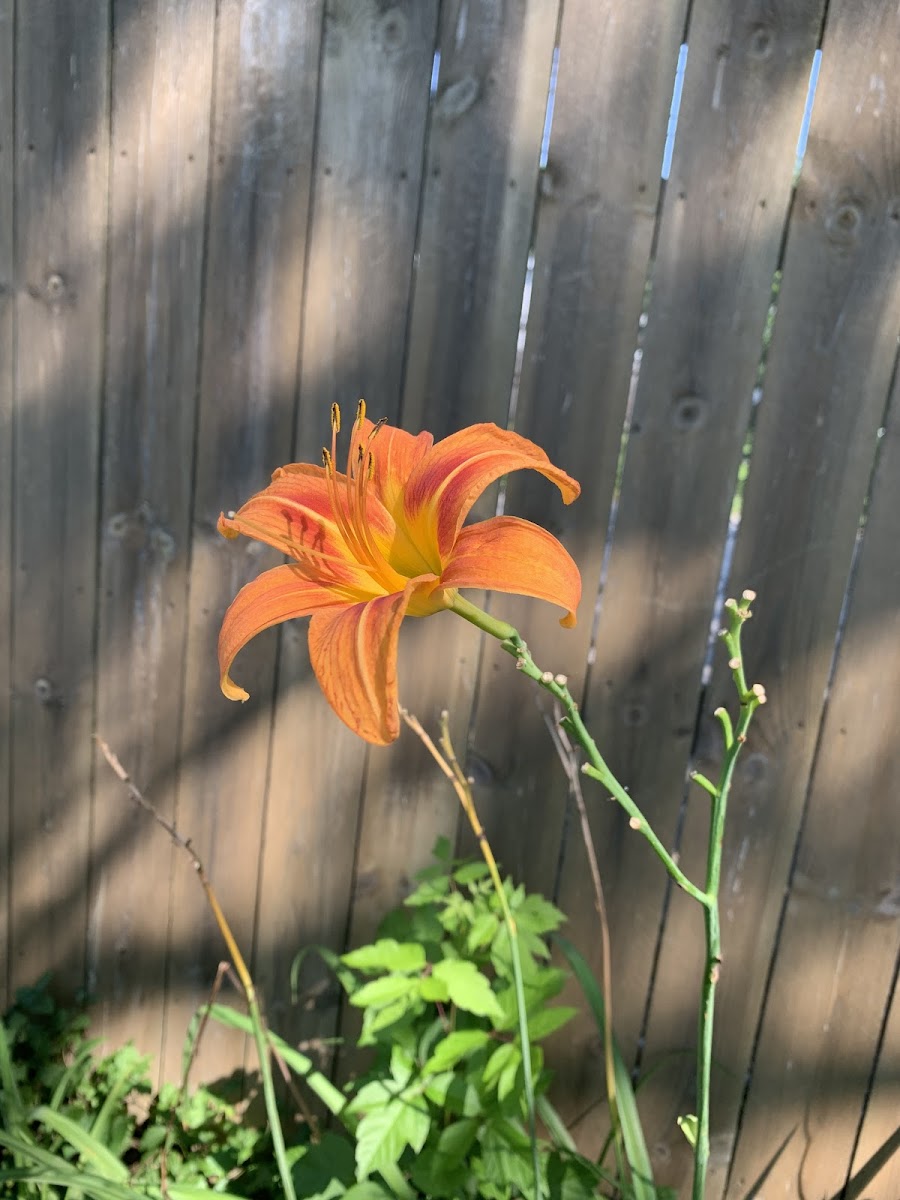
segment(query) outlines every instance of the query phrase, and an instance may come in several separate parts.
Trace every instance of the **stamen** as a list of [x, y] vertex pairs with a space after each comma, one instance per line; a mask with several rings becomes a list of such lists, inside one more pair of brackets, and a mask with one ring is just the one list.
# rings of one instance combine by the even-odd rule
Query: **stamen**
[[361, 398], [358, 403], [356, 420], [360, 429], [362, 428], [366, 414], [366, 405], [365, 400]]
[[334, 477], [334, 464], [332, 455], [327, 448], [323, 448], [322, 453], [323, 465], [330, 477]]
[[341, 417], [340, 408], [337, 403], [333, 403], [331, 407], [331, 423], [332, 429], [335, 434], [339, 433], [341, 428]]
[[368, 456], [367, 469], [367, 477], [370, 482], [374, 478], [375, 468], [375, 464], [374, 455], [370, 452]]

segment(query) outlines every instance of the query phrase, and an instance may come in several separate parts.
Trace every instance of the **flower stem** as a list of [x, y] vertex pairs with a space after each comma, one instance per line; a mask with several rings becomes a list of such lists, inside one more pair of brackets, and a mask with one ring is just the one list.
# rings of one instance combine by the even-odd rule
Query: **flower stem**
[[738, 757], [746, 739], [747, 731], [755, 711], [766, 700], [764, 688], [758, 684], [749, 689], [745, 678], [741, 645], [741, 632], [744, 622], [750, 618], [750, 606], [756, 595], [748, 591], [743, 593], [741, 606], [734, 599], [726, 602], [727, 625], [720, 635], [725, 643], [740, 704], [740, 710], [736, 728], [732, 728], [730, 717], [724, 709], [717, 709], [715, 715], [721, 724], [725, 754], [717, 786], [711, 787], [704, 777], [701, 784], [713, 797], [707, 860], [706, 891], [712, 902], [705, 908], [706, 964], [702, 985], [698, 1029], [697, 1072], [697, 1131], [694, 1152], [694, 1171], [692, 1200], [704, 1200], [710, 1149], [710, 1092], [715, 996], [721, 963], [719, 896], [724, 829], [728, 798]]
[[450, 607], [461, 616], [501, 640], [502, 647], [516, 659], [517, 668], [558, 699], [565, 713], [560, 724], [577, 740], [588, 759], [581, 770], [601, 784], [628, 814], [631, 827], [643, 834], [675, 883], [703, 907], [706, 941], [706, 963], [702, 986], [698, 1028], [697, 1074], [697, 1096], [698, 1110], [692, 1200], [704, 1200], [709, 1158], [709, 1114], [715, 992], [721, 965], [721, 939], [719, 898], [725, 815], [735, 767], [755, 710], [766, 701], [765, 689], [759, 684], [747, 687], [740, 641], [742, 625], [751, 617], [750, 606], [756, 594], [745, 590], [740, 603], [732, 599], [725, 601], [726, 626], [720, 634], [727, 648], [733, 679], [741, 707], [736, 728], [724, 707], [714, 713], [720, 723], [725, 753], [717, 785], [696, 771], [692, 776], [712, 798], [705, 887], [699, 889], [684, 873], [648, 823], [641, 810], [609, 768], [583, 722], [576, 701], [570, 693], [564, 676], [541, 670], [534, 661], [524, 640], [512, 626], [497, 620], [459, 596]]

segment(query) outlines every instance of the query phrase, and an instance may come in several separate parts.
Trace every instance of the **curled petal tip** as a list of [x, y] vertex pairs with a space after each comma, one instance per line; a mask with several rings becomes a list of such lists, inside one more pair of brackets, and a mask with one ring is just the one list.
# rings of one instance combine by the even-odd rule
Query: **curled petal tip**
[[575, 612], [570, 612], [560, 619], [560, 625], [564, 628], [570, 629], [576, 627], [577, 623], [577, 618]]
[[227, 699], [234, 701], [246, 702], [249, 698], [249, 693], [244, 689], [232, 681], [230, 677], [226, 674], [222, 678], [220, 682], [221, 691]]
[[217, 531], [225, 537], [231, 540], [235, 539], [239, 536], [239, 532], [233, 525], [230, 518], [226, 516], [224, 512], [221, 512], [217, 524]]

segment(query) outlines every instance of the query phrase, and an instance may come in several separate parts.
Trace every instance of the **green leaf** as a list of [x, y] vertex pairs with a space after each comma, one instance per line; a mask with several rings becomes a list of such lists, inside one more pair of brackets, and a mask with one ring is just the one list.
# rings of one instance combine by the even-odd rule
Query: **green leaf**
[[528, 1019], [529, 1038], [533, 1041], [546, 1037], [560, 1028], [576, 1015], [578, 1010], [568, 1006], [555, 1006], [542, 1009]]
[[350, 998], [351, 1005], [358, 1007], [382, 1007], [397, 1000], [419, 992], [419, 979], [406, 976], [390, 975], [373, 980], [359, 988]]
[[489, 1058], [482, 1074], [482, 1080], [485, 1086], [491, 1088], [497, 1085], [500, 1075], [512, 1061], [514, 1070], [521, 1060], [521, 1052], [518, 1046], [512, 1042], [505, 1042], [498, 1047]]
[[597, 1196], [598, 1172], [592, 1165], [574, 1156], [563, 1156], [554, 1150], [548, 1158], [547, 1177], [550, 1200], [592, 1200]]
[[463, 1058], [484, 1046], [489, 1040], [489, 1033], [484, 1030], [475, 1029], [471, 1030], [455, 1031], [449, 1034], [439, 1042], [423, 1068], [424, 1074], [435, 1074], [453, 1067]]
[[344, 1193], [343, 1200], [391, 1200], [391, 1193], [371, 1179], [355, 1184]]
[[29, 1122], [37, 1122], [44, 1125], [56, 1133], [75, 1150], [86, 1164], [94, 1169], [104, 1178], [112, 1182], [121, 1183], [128, 1182], [129, 1172], [126, 1166], [108, 1150], [102, 1142], [95, 1138], [68, 1116], [45, 1105], [41, 1105], [32, 1110], [29, 1115]]
[[566, 921], [565, 915], [551, 903], [538, 894], [528, 894], [518, 906], [513, 906], [516, 925], [520, 932], [524, 931], [536, 934], [548, 933], [555, 930]]
[[476, 916], [468, 933], [466, 943], [467, 949], [470, 954], [491, 943], [497, 931], [499, 924], [499, 920], [495, 913], [483, 912]]
[[677, 1117], [677, 1125], [681, 1130], [692, 1149], [696, 1147], [698, 1128], [698, 1119], [696, 1115], [691, 1114]]
[[397, 1163], [408, 1145], [416, 1154], [422, 1149], [429, 1132], [431, 1122], [426, 1102], [421, 1096], [398, 1097], [385, 1105], [371, 1110], [362, 1118], [357, 1129], [356, 1163], [358, 1180], [365, 1179], [372, 1173]]
[[469, 1169], [466, 1159], [477, 1135], [478, 1123], [471, 1119], [464, 1119], [453, 1123], [442, 1131], [436, 1146], [424, 1150], [412, 1165], [410, 1173], [413, 1182], [424, 1195], [435, 1200], [454, 1200], [465, 1193], [465, 1185], [469, 1178]]
[[450, 880], [445, 874], [436, 878], [424, 880], [404, 901], [404, 905], [414, 907], [442, 902], [450, 890]]
[[462, 886], [467, 886], [472, 883], [483, 879], [489, 875], [489, 869], [486, 863], [482, 861], [474, 861], [463, 865], [453, 873], [453, 879]]
[[419, 972], [425, 965], [426, 960], [423, 947], [417, 943], [399, 943], [392, 938], [385, 938], [341, 956], [342, 962], [346, 965], [365, 972], [386, 971], [409, 972]]
[[478, 971], [474, 964], [468, 961], [446, 959], [434, 966], [433, 975], [446, 983], [450, 999], [457, 1007], [473, 1014], [499, 1020], [503, 1019], [503, 1013], [487, 977]]
[[450, 999], [449, 989], [445, 981], [431, 974], [422, 978], [420, 985], [420, 995], [424, 1001], [443, 1003]]

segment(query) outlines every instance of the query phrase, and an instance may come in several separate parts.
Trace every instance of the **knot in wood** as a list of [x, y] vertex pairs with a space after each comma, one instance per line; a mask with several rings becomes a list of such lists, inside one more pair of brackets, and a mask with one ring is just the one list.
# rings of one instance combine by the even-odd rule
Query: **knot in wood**
[[851, 245], [857, 240], [861, 231], [864, 215], [864, 206], [862, 201], [855, 197], [844, 197], [832, 210], [826, 222], [826, 232], [830, 241], [839, 245]]
[[706, 418], [708, 406], [706, 401], [698, 395], [693, 393], [685, 393], [675, 399], [672, 408], [671, 417], [673, 426], [680, 432], [689, 432], [701, 427]]
[[750, 57], [759, 60], [764, 60], [771, 56], [774, 46], [774, 34], [772, 29], [764, 24], [756, 24], [750, 32], [748, 43], [748, 53]]
[[448, 85], [438, 99], [435, 107], [436, 115], [447, 124], [459, 119], [475, 102], [480, 90], [478, 81], [473, 75], [468, 75]]
[[391, 8], [384, 13], [378, 22], [378, 39], [383, 50], [389, 53], [396, 53], [405, 47], [408, 39], [408, 22], [404, 13], [399, 8]]

